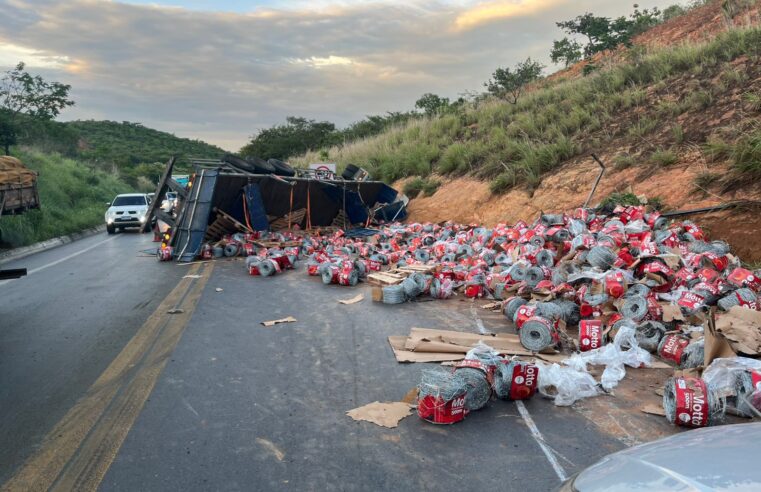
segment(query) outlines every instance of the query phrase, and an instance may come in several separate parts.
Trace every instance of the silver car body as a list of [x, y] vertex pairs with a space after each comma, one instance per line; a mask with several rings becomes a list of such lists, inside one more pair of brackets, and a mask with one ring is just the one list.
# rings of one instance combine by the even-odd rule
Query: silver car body
[[578, 474], [573, 481], [572, 488], [567, 485], [563, 490], [576, 490], [580, 492], [673, 491], [725, 491], [742, 492], [761, 491], [761, 469], [756, 462], [761, 451], [761, 423], [747, 423], [713, 427], [686, 431], [676, 435], [611, 454]]

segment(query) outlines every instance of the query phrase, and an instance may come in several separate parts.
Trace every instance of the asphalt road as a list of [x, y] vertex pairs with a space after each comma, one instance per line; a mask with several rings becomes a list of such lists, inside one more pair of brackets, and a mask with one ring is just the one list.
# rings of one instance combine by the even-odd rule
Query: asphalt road
[[[140, 257], [140, 250], [153, 247], [148, 235], [125, 234], [103, 243], [107, 236], [97, 236], [20, 261], [31, 270], [65, 259], [20, 281], [0, 285], [0, 484], [17, 474], [39, 475], [38, 459], [48, 459], [52, 487], [63, 490], [83, 484], [99, 485], [101, 490], [352, 490], [383, 489], [406, 490], [551, 490], [570, 475], [625, 444], [603, 432], [579, 412], [537, 398], [525, 403], [524, 409], [511, 402], [495, 401], [454, 426], [433, 426], [411, 415], [392, 430], [348, 418], [346, 411], [374, 401], [399, 401], [419, 380], [423, 364], [397, 364], [386, 337], [407, 334], [412, 326], [475, 331], [477, 323], [469, 304], [458, 300], [389, 306], [371, 302], [369, 289], [325, 286], [302, 270], [268, 278], [249, 277], [240, 260], [227, 260], [188, 268]], [[484, 325], [495, 332], [507, 330], [499, 316], [483, 317]], [[293, 315], [299, 321], [267, 328], [259, 322]], [[366, 293], [362, 303], [345, 306], [336, 303], [359, 292]], [[168, 306], [180, 306], [175, 317], [166, 314]], [[93, 246], [89, 251], [65, 260], [71, 254]], [[198, 279], [181, 279], [191, 270]]]

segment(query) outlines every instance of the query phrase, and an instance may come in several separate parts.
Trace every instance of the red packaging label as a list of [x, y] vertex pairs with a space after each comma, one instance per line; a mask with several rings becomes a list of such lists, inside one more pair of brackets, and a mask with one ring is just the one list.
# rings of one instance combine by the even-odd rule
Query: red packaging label
[[319, 273], [319, 264], [311, 264], [311, 263], [307, 265], [307, 271], [308, 275], [313, 276], [317, 276]]
[[579, 350], [583, 352], [600, 348], [602, 345], [602, 320], [582, 320], [579, 324]]
[[702, 240], [703, 238], [703, 233], [702, 231], [697, 225], [693, 224], [688, 224], [684, 226], [685, 233], [686, 232], [690, 234], [697, 240]]
[[699, 309], [703, 304], [705, 300], [702, 296], [688, 291], [684, 291], [677, 302], [678, 305], [692, 311]]
[[465, 288], [465, 296], [469, 298], [473, 298], [482, 297], [484, 289], [483, 290], [483, 285], [479, 284], [468, 284]]
[[761, 291], [761, 279], [750, 271], [742, 268], [735, 268], [727, 278], [730, 283], [738, 287], [747, 287], [757, 293]]
[[515, 323], [517, 328], [520, 329], [527, 320], [535, 315], [536, 311], [536, 307], [532, 305], [523, 305], [517, 310], [516, 314]]
[[752, 385], [755, 391], [761, 391], [761, 372], [757, 371], [750, 371], [752, 383]]
[[538, 378], [539, 368], [533, 364], [524, 363], [526, 364], [515, 364], [513, 371], [509, 396], [511, 400], [522, 400], [531, 398], [536, 392], [538, 384]]
[[467, 412], [465, 405], [465, 395], [463, 394], [449, 401], [445, 401], [440, 397], [436, 398], [432, 395], [428, 395], [419, 400], [417, 409], [419, 417], [429, 422], [437, 424], [452, 424], [463, 420]]
[[755, 301], [747, 301], [742, 298], [738, 293], [734, 293], [738, 301], [738, 305], [744, 307], [754, 310], [759, 311], [761, 311], [761, 306], [757, 300]]
[[662, 307], [657, 300], [658, 299], [654, 296], [651, 295], [647, 297], [647, 301], [648, 311], [647, 318], [654, 321], [660, 321], [663, 316], [663, 311]]
[[651, 242], [651, 243], [642, 244], [640, 247], [640, 258], [655, 256], [659, 254], [656, 244]]
[[676, 393], [676, 415], [675, 424], [680, 426], [696, 428], [707, 426], [709, 413], [707, 398], [707, 389], [703, 380], [697, 378], [687, 377], [680, 377], [675, 379]]
[[615, 273], [608, 274], [605, 278], [605, 289], [607, 294], [612, 297], [617, 298], [622, 297], [625, 291], [625, 286], [624, 277], [621, 272], [613, 272]]
[[715, 269], [704, 268], [699, 271], [697, 275], [699, 279], [703, 282], [710, 284], [714, 282], [719, 276], [719, 274]]
[[669, 278], [673, 276], [674, 272], [664, 264], [659, 261], [651, 261], [643, 265], [639, 268], [641, 273], [649, 273], [657, 275], [661, 275]]
[[660, 356], [665, 359], [671, 360], [680, 365], [682, 354], [689, 343], [689, 339], [672, 334], [666, 336], [666, 340], [659, 353]]
[[496, 370], [496, 366], [492, 365], [488, 365], [476, 359], [464, 359], [454, 364], [454, 370], [462, 368], [470, 368], [477, 369], [483, 372], [485, 375], [490, 387], [492, 386], [493, 380], [494, 375]]

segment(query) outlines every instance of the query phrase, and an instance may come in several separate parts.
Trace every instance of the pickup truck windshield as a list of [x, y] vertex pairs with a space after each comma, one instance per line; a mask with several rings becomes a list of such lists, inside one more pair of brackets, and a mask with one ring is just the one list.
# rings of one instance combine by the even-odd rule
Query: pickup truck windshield
[[146, 205], [146, 200], [144, 196], [118, 196], [114, 201], [111, 206], [141, 206]]

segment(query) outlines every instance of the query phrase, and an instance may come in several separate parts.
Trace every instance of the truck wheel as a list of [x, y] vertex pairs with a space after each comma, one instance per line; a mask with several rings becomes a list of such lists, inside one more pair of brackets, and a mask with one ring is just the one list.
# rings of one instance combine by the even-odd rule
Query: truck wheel
[[107, 232], [110, 236], [111, 235], [115, 233], [115, 226], [114, 228], [113, 224], [107, 224]]

